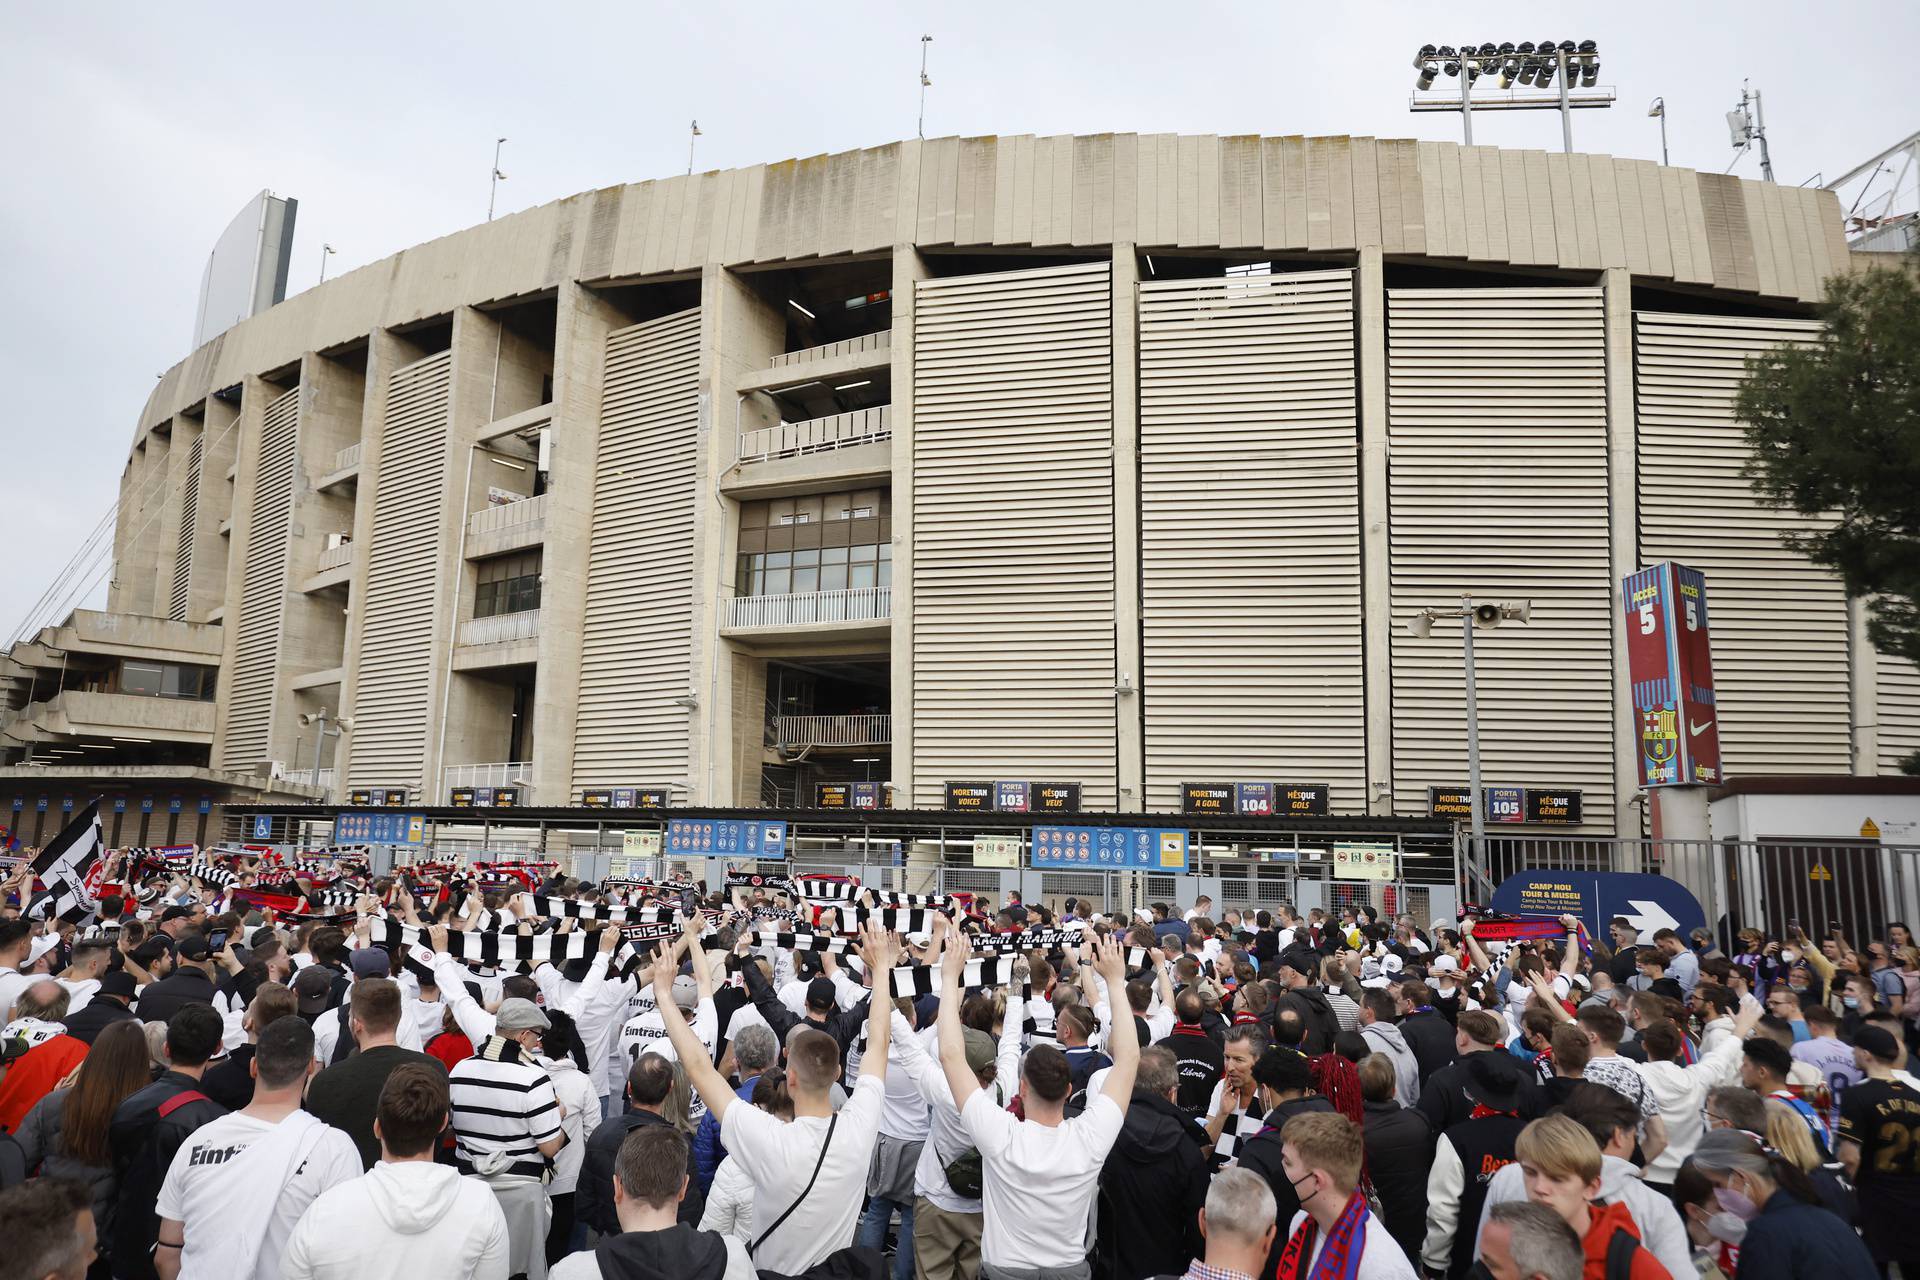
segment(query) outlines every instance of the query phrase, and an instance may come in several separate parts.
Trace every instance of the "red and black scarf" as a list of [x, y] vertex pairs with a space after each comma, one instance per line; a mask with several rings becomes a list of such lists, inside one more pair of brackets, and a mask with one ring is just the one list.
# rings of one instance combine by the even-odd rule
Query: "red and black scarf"
[[1368, 1202], [1357, 1190], [1350, 1197], [1328, 1234], [1326, 1242], [1309, 1270], [1308, 1265], [1318, 1232], [1318, 1224], [1311, 1214], [1307, 1215], [1284, 1247], [1277, 1269], [1277, 1280], [1356, 1280], [1365, 1246]]

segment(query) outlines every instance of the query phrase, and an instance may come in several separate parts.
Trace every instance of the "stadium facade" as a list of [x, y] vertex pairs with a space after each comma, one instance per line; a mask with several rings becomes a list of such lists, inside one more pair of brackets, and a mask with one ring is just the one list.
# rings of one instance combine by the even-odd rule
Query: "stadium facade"
[[[1426, 814], [1430, 789], [1466, 781], [1460, 636], [1407, 634], [1413, 611], [1460, 599], [1532, 600], [1532, 620], [1481, 635], [1478, 707], [1488, 784], [1579, 790], [1584, 834], [1641, 831], [1618, 590], [1623, 574], [1669, 558], [1706, 572], [1725, 775], [1875, 775], [1920, 747], [1920, 673], [1876, 654], [1838, 582], [1780, 545], [1801, 519], [1754, 503], [1730, 403], [1747, 357], [1814, 337], [1823, 280], [1856, 269], [1834, 195], [1623, 159], [1367, 138], [1098, 135], [934, 139], [589, 191], [423, 244], [310, 289], [221, 334], [162, 376], [141, 414], [122, 478], [109, 611], [67, 625], [147, 629], [165, 653], [100, 653], [81, 688], [56, 636], [16, 651], [5, 750], [70, 773], [181, 767], [298, 797], [395, 787], [430, 805], [494, 787], [515, 805], [573, 805], [628, 787], [699, 805], [813, 804], [818, 785], [891, 782], [896, 807], [941, 808], [951, 782], [1075, 786], [1086, 810], [1180, 811], [1185, 784], [1219, 779], [1326, 785], [1334, 814]], [[166, 689], [191, 715], [129, 714], [134, 680]], [[85, 723], [67, 712], [85, 698], [118, 700]]]

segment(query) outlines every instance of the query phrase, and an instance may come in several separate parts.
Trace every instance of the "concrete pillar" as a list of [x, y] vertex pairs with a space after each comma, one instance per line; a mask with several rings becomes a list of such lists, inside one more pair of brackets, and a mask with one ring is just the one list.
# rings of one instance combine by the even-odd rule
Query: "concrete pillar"
[[250, 373], [241, 382], [241, 404], [234, 430], [236, 457], [226, 579], [221, 592], [224, 602], [221, 679], [210, 758], [215, 768], [248, 769], [258, 762], [225, 759], [225, 749], [228, 721], [232, 705], [231, 686], [236, 660], [239, 615], [243, 589], [246, 546], [252, 522], [264, 410], [269, 403], [283, 393], [281, 389]]
[[891, 354], [892, 440], [892, 569], [890, 645], [891, 775], [897, 807], [938, 806], [939, 798], [915, 796], [913, 792], [914, 764], [913, 568], [914, 560], [914, 446], [915, 342], [914, 319], [917, 282], [930, 276], [926, 262], [911, 243], [896, 244], [893, 256]]
[[1856, 597], [1848, 600], [1848, 628], [1850, 660], [1850, 691], [1852, 738], [1852, 772], [1857, 776], [1873, 776], [1879, 773], [1879, 756], [1877, 736], [1877, 679], [1880, 656], [1867, 634], [1868, 611], [1866, 599]]
[[[1609, 480], [1609, 554], [1613, 592], [1616, 603], [1621, 582], [1639, 567], [1637, 500], [1637, 426], [1630, 272], [1616, 267], [1601, 273], [1604, 298], [1603, 339], [1606, 355]], [[1626, 650], [1620, 624], [1616, 621], [1608, 631], [1612, 653], [1613, 761], [1615, 805], [1614, 834], [1622, 839], [1637, 839], [1642, 829], [1642, 816], [1636, 804], [1638, 775], [1638, 734], [1634, 725]], [[1622, 851], [1620, 870], [1638, 870], [1638, 860]], [[1704, 799], [1699, 806], [1700, 837], [1706, 839]]]
[[[393, 371], [411, 361], [418, 354], [409, 342], [386, 329], [376, 328], [369, 334], [365, 369], [360, 434], [362, 450], [352, 530], [355, 549], [349, 582], [343, 659], [342, 708], [350, 715], [356, 703], [360, 649], [364, 631], [369, 548], [372, 540], [375, 499], [383, 437], [383, 427]], [[345, 788], [354, 750], [351, 731], [336, 741], [335, 764], [341, 786]]]
[[200, 420], [181, 413], [173, 419], [170, 427], [165, 479], [156, 509], [149, 519], [145, 538], [150, 544], [154, 562], [152, 613], [160, 617], [171, 617], [171, 597], [176, 565], [179, 560], [180, 528], [185, 515], [184, 507], [192, 445], [200, 430]]
[[[1144, 701], [1146, 697], [1142, 663], [1138, 336], [1138, 256], [1131, 242], [1113, 245], [1111, 282], [1112, 458], [1115, 563], [1115, 697], [1117, 752], [1117, 809], [1129, 812], [1144, 811]], [[1132, 687], [1132, 693], [1118, 693], [1122, 684]]]
[[574, 751], [587, 589], [587, 552], [591, 539], [607, 336], [627, 323], [625, 316], [593, 291], [569, 279], [561, 284], [557, 302], [548, 504], [544, 555], [532, 758], [536, 798], [543, 804], [571, 804]]
[[225, 606], [227, 599], [227, 573], [230, 562], [230, 539], [220, 535], [219, 527], [234, 512], [237, 479], [227, 479], [236, 466], [240, 436], [238, 406], [210, 393], [202, 406], [202, 468], [195, 529], [191, 589], [186, 621], [204, 622], [210, 613]]
[[1379, 246], [1361, 248], [1355, 277], [1356, 353], [1359, 408], [1359, 441], [1366, 780], [1365, 812], [1393, 813], [1393, 715], [1391, 661], [1391, 596], [1389, 542], [1387, 330], [1383, 258]]

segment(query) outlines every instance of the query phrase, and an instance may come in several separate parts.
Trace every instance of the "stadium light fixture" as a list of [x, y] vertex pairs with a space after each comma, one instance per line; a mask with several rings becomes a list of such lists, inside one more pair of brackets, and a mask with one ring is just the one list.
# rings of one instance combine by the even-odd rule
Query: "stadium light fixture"
[[[1553, 109], [1562, 113], [1563, 150], [1572, 153], [1571, 110], [1611, 106], [1615, 96], [1611, 90], [1597, 88], [1600, 60], [1596, 40], [1496, 43], [1463, 43], [1461, 47], [1423, 45], [1413, 59], [1416, 93], [1409, 106], [1412, 111], [1460, 111], [1465, 144], [1473, 145], [1472, 119], [1474, 110]], [[1459, 92], [1425, 98], [1440, 74], [1459, 80]], [[1474, 96], [1475, 83], [1483, 75], [1498, 81], [1499, 95]], [[1534, 96], [1509, 91], [1516, 81], [1520, 86], [1538, 91]]]

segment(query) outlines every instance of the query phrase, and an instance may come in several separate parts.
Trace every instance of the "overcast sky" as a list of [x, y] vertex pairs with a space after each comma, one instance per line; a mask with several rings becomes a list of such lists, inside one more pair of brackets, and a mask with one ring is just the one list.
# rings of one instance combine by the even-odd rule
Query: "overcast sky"
[[[289, 293], [314, 285], [323, 241], [336, 247], [331, 276], [484, 219], [493, 139], [507, 135], [499, 209], [510, 212], [580, 191], [685, 171], [689, 119], [699, 118], [698, 168], [729, 167], [879, 144], [914, 135], [920, 34], [932, 34], [927, 135], [1128, 132], [1343, 134], [1459, 140], [1457, 115], [1408, 113], [1412, 53], [1423, 43], [1595, 38], [1617, 106], [1575, 115], [1578, 150], [1659, 159], [1659, 130], [1646, 105], [1665, 96], [1673, 164], [1722, 172], [1733, 159], [1724, 119], [1746, 77], [1760, 90], [1779, 181], [1836, 176], [1920, 127], [1912, 76], [1920, 5], [1887, 1], [1835, 8], [1804, 3], [1488, 4], [1205, 2], [862, 4], [427, 4], [392, 0], [378, 4], [9, 5], [0, 21], [0, 111], [8, 139], [0, 188], [0, 382], [8, 402], [5, 472], [13, 550], [0, 594], [0, 641], [14, 630], [111, 506], [138, 414], [158, 374], [188, 354], [201, 271], [213, 241], [250, 195], [264, 187], [299, 200]], [[1511, 147], [1560, 147], [1556, 114], [1481, 116], [1476, 141]], [[104, 602], [103, 566], [84, 600]], [[1758, 177], [1752, 154], [1734, 171]]]

